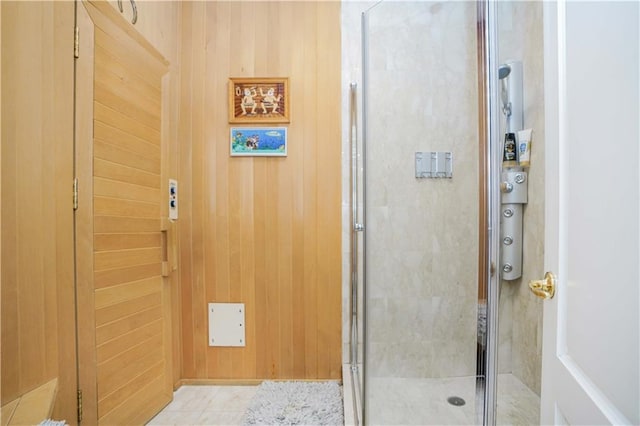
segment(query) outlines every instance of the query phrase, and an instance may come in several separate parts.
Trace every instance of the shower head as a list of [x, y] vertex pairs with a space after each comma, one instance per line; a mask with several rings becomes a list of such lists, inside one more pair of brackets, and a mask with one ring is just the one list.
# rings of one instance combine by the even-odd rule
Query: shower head
[[508, 89], [506, 81], [506, 77], [508, 77], [511, 72], [511, 66], [507, 64], [503, 64], [499, 66], [498, 72], [499, 80], [501, 80], [501, 98], [503, 106], [503, 112], [508, 118], [511, 114], [511, 104], [509, 101], [509, 96]]
[[511, 70], [511, 66], [507, 64], [503, 64], [502, 66], [501, 64], [498, 71], [499, 79], [502, 80], [508, 76], [510, 74]]

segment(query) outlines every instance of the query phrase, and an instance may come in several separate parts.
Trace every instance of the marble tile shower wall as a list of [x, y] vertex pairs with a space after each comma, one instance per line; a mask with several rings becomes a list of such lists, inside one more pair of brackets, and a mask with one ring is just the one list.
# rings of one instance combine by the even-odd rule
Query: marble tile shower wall
[[525, 207], [523, 219], [523, 275], [521, 279], [510, 282], [503, 283], [500, 307], [500, 342], [499, 365], [501, 372], [511, 372], [536, 393], [540, 394], [542, 324], [542, 315], [543, 303], [530, 292], [527, 285], [529, 280], [541, 278], [544, 274], [544, 144], [543, 51], [542, 2], [526, 1], [522, 2], [498, 2], [500, 60], [505, 61], [515, 59], [523, 61], [524, 128], [533, 128], [533, 135], [529, 181], [528, 203]]
[[[372, 374], [379, 377], [441, 377], [475, 375], [477, 295], [478, 146], [476, 45], [476, 5], [472, 2], [391, 2], [379, 4], [370, 15], [370, 68], [368, 160], [367, 241], [368, 249], [369, 359]], [[344, 87], [357, 76], [359, 48], [359, 15], [365, 4], [345, 2], [343, 11]], [[413, 154], [418, 151], [452, 151], [454, 159], [453, 179], [415, 179]], [[348, 253], [348, 181], [345, 185], [345, 252]], [[348, 129], [346, 129], [344, 158], [348, 156]], [[348, 179], [348, 160], [345, 165]]]

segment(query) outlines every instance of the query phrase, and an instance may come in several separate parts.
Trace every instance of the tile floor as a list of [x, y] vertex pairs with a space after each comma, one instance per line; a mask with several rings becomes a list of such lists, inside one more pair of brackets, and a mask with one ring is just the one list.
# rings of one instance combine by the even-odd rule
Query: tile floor
[[249, 403], [257, 390], [257, 386], [182, 386], [174, 394], [174, 400], [151, 420], [147, 425], [242, 425], [244, 414]]
[[[416, 379], [372, 378], [370, 384], [371, 400], [368, 405], [371, 410], [368, 417], [369, 423], [373, 425], [469, 425], [482, 424], [475, 406], [481, 403], [480, 394], [476, 392], [476, 382], [474, 377], [464, 377], [445, 379]], [[245, 410], [257, 390], [257, 386], [183, 386], [175, 392], [173, 401], [148, 423], [148, 425], [242, 425]], [[498, 379], [498, 403], [497, 424], [502, 425], [532, 425], [539, 424], [539, 397], [510, 374], [501, 374]], [[457, 396], [463, 398], [467, 404], [459, 407], [451, 405], [446, 401], [448, 396]], [[350, 419], [345, 411], [345, 416], [348, 424]]]

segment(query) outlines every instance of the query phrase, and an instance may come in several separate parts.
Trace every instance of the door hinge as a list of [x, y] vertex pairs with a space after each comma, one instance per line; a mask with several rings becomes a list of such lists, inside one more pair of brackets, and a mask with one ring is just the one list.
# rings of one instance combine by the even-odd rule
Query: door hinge
[[73, 209], [76, 210], [78, 209], [78, 179], [76, 178], [74, 178], [73, 185]]
[[77, 390], [77, 396], [78, 420], [79, 424], [83, 419], [82, 390]]
[[74, 34], [74, 58], [79, 58], [79, 27], [75, 27]]

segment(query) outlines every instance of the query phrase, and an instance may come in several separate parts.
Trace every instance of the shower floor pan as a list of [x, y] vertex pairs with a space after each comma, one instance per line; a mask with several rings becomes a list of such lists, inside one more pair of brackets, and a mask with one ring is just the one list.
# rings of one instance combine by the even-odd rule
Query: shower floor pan
[[[476, 411], [476, 407], [482, 408], [482, 392], [476, 389], [476, 377], [461, 377], [459, 378], [425, 379], [395, 378], [371, 378], [368, 387], [369, 395], [367, 423], [371, 425], [473, 425], [482, 424], [481, 413]], [[498, 401], [497, 424], [504, 425], [524, 425], [539, 424], [539, 397], [512, 374], [500, 374], [498, 378]], [[454, 405], [447, 401], [451, 397], [464, 399], [464, 405]]]

